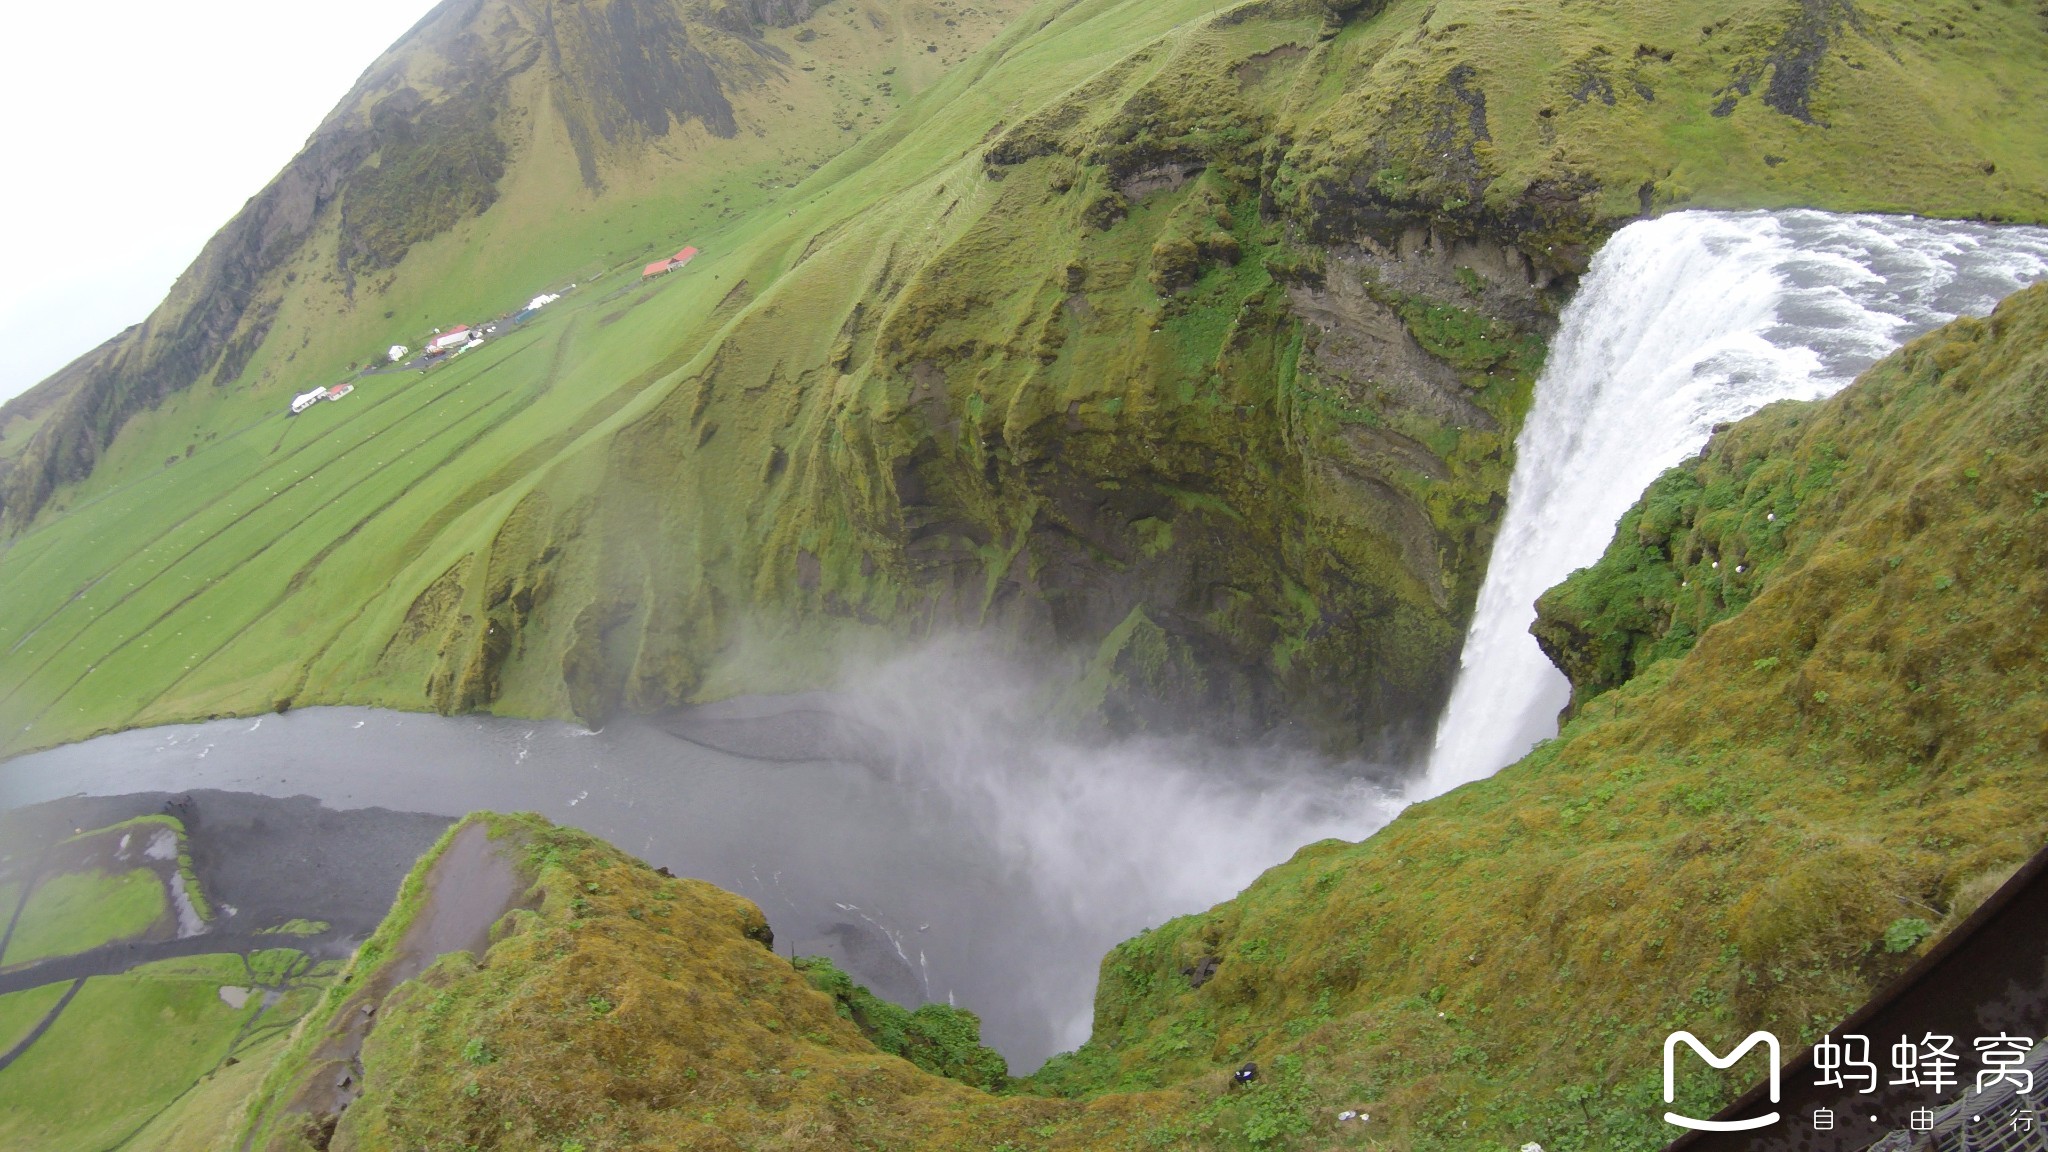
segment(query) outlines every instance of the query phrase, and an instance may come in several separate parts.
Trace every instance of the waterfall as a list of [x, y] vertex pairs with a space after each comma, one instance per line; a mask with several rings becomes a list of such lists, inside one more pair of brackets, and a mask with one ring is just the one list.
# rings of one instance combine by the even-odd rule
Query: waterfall
[[1700, 450], [1716, 424], [1737, 420], [1776, 400], [1829, 396], [1898, 345], [1962, 314], [1985, 314], [1999, 299], [2048, 274], [2048, 229], [1789, 211], [1740, 213], [1684, 212], [1627, 225], [1601, 250], [1565, 313], [1518, 445], [1507, 505], [1426, 773], [1410, 789], [1419, 800], [1490, 775], [1553, 734], [1570, 689], [1528, 633], [1538, 596], [1602, 554], [1620, 518], [1658, 474]]

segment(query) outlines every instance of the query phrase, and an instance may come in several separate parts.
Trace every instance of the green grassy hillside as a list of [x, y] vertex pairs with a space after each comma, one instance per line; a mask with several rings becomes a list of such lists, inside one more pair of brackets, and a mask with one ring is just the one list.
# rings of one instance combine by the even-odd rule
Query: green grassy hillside
[[[196, 384], [144, 371], [111, 409], [30, 396], [0, 412], [11, 533], [0, 565], [0, 750], [45, 745], [106, 728], [323, 701], [601, 718], [731, 692], [817, 683], [842, 646], [969, 624], [1074, 655], [1074, 708], [1136, 726], [1167, 696], [1238, 732], [1292, 719], [1345, 743], [1429, 713], [1444, 692], [1504, 492], [1512, 443], [1557, 305], [1599, 237], [1638, 213], [1681, 205], [1809, 204], [2035, 220], [2048, 217], [2043, 20], [2027, 5], [1787, 4], [1748, 0], [1549, 10], [1503, 0], [1324, 4], [1316, 0], [1065, 0], [1039, 4], [969, 56], [1009, 9], [997, 4], [833, 2], [786, 29], [685, 7], [665, 65], [614, 66], [604, 37], [491, 7], [458, 28], [450, 9], [375, 68], [324, 139], [377, 147], [312, 214], [298, 246], [265, 270]], [[434, 325], [498, 314], [569, 280], [579, 287], [531, 323], [429, 373], [368, 376], [350, 398], [286, 421], [284, 399]], [[637, 263], [688, 240], [706, 252], [683, 273], [640, 286]], [[108, 354], [116, 376], [173, 326], [168, 320]], [[205, 259], [170, 308], [214, 301]], [[490, 66], [450, 63], [477, 42]]]
[[[423, 859], [403, 888], [399, 906], [273, 1066], [243, 1112], [217, 1116], [217, 1130], [235, 1146], [269, 1150], [423, 1148], [622, 1149], [1101, 1148], [1135, 1139], [1177, 1096], [1086, 1105], [1025, 1095], [995, 1095], [928, 1071], [955, 1056], [974, 1066], [1001, 1060], [977, 1046], [973, 1016], [932, 1005], [915, 1014], [941, 1042], [907, 1049], [879, 1033], [865, 1007], [911, 1015], [871, 998], [822, 961], [788, 959], [774, 953], [761, 913], [751, 903], [697, 881], [669, 878], [601, 842], [530, 817], [482, 817], [498, 853], [516, 869], [524, 889], [480, 956], [463, 951], [442, 957], [415, 980], [388, 987], [379, 972], [403, 953], [409, 931], [436, 901], [462, 898], [433, 878], [440, 850]], [[349, 1037], [360, 1033], [360, 1097], [336, 1112], [322, 1104]]]

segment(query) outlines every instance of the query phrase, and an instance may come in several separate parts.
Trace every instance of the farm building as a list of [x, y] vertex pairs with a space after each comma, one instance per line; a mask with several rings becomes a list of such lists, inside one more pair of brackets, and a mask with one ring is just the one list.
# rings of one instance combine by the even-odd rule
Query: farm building
[[304, 412], [325, 397], [327, 393], [326, 388], [321, 388], [295, 396], [289, 405], [289, 414], [294, 416]]
[[659, 276], [686, 266], [700, 251], [694, 247], [685, 247], [673, 256], [647, 265], [643, 271], [643, 279]]
[[457, 326], [435, 337], [426, 347], [429, 354], [444, 352], [456, 347], [470, 342], [471, 334], [468, 326]]

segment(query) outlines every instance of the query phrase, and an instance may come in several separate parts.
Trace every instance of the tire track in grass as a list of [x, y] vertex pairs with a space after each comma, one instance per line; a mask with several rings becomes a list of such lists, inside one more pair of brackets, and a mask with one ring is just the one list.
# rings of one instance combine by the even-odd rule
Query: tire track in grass
[[[538, 468], [688, 362], [700, 349], [694, 346], [680, 348], [589, 405], [568, 428], [528, 448], [436, 510], [397, 550], [396, 566], [402, 569], [424, 552], [428, 544], [453, 521], [496, 492]], [[360, 602], [346, 621], [331, 633], [301, 667], [288, 698], [298, 699], [316, 666], [372, 605], [372, 600]], [[585, 318], [579, 315], [559, 337], [549, 371], [533, 392], [536, 398], [551, 389], [558, 381], [568, 339]]]
[[[12, 654], [36, 636], [53, 620], [137, 554], [147, 551], [198, 517], [219, 508], [221, 501], [229, 498], [248, 485], [260, 482], [273, 465], [281, 469], [320, 442], [315, 440], [301, 446], [230, 489], [219, 498], [202, 505], [167, 525], [145, 541], [134, 552], [115, 561], [93, 576], [72, 595], [48, 613], [9, 647], [8, 654]], [[397, 399], [399, 394], [394, 393], [349, 419], [334, 431], [342, 431], [349, 423], [368, 418], [385, 404]], [[318, 473], [312, 473], [294, 481], [251, 508], [245, 515], [258, 511], [269, 501], [290, 491], [305, 479]], [[414, 412], [403, 415], [398, 420], [358, 442], [358, 446], [369, 443], [422, 410], [416, 408]], [[158, 478], [153, 476], [133, 482], [132, 487], [143, 485]], [[268, 420], [241, 430], [247, 432], [262, 427]], [[105, 611], [116, 609], [123, 600], [118, 600]]]
[[[59, 615], [136, 554], [146, 551], [196, 518], [219, 507], [219, 499], [208, 502], [168, 525], [144, 542], [135, 552], [112, 563], [34, 625], [7, 650], [10, 655], [31, 639]], [[341, 456], [375, 442], [380, 437], [407, 424], [434, 403], [466, 387], [527, 349], [536, 341], [529, 340], [486, 367], [469, 380], [434, 395], [411, 410], [341, 452]], [[359, 421], [370, 419], [387, 404], [400, 401], [409, 391], [394, 391], [360, 408], [356, 413], [345, 417], [324, 435], [332, 435], [343, 432]], [[246, 486], [257, 482], [272, 469], [287, 466], [301, 454], [318, 446], [323, 438], [317, 437], [293, 449], [284, 457], [265, 463], [264, 469], [229, 490], [221, 498], [225, 499]], [[78, 512], [118, 493], [131, 491], [160, 478], [160, 474], [137, 479], [120, 488], [96, 498], [72, 512]], [[243, 515], [254, 514], [272, 499], [284, 494], [335, 462], [331, 461], [279, 490]], [[222, 445], [263, 427], [270, 421], [266, 418], [231, 434]], [[0, 560], [12, 549], [11, 544], [7, 550], [0, 550]], [[105, 611], [116, 609], [122, 601], [118, 600]], [[28, 536], [14, 542], [19, 545]], [[6, 696], [0, 696], [0, 703], [4, 703]]]
[[[156, 474], [140, 477], [102, 492], [65, 510], [65, 515], [33, 526], [26, 532], [0, 545], [0, 560], [19, 545], [32, 541], [65, 519], [94, 507], [114, 497], [131, 492], [157, 478]], [[229, 433], [210, 447], [217, 449], [268, 426], [275, 412]], [[414, 370], [401, 368], [363, 369], [345, 383], [357, 383], [365, 379], [397, 377]], [[358, 415], [343, 418], [342, 426], [367, 416], [369, 412], [402, 395], [403, 391], [389, 393], [373, 401], [357, 406], [361, 410]], [[499, 339], [507, 343], [521, 333], [516, 331]], [[425, 375], [427, 370], [416, 370]]]
[[[81, 672], [31, 717], [28, 723], [32, 726], [43, 719], [102, 664], [111, 659], [137, 641], [148, 635], [198, 597], [206, 593], [235, 571], [264, 555], [281, 540], [289, 536], [314, 518], [327, 511], [334, 503], [343, 498], [343, 494], [338, 493], [316, 506], [299, 519], [281, 531], [273, 534], [269, 540], [253, 552], [237, 559], [234, 568], [210, 576], [198, 587], [187, 593], [159, 614], [145, 626], [124, 638], [116, 645], [99, 656], [94, 663]], [[434, 440], [491, 411], [511, 394], [501, 393], [472, 412], [441, 428], [423, 440], [407, 447], [395, 456], [390, 463], [395, 464]], [[488, 427], [472, 435], [457, 451], [464, 450], [492, 429]], [[34, 673], [4, 697], [0, 697], [0, 703], [4, 703], [13, 697], [14, 693], [33, 679]], [[209, 543], [235, 525], [231, 523], [209, 537]], [[53, 653], [38, 667], [37, 671], [56, 658], [57, 653]], [[417, 477], [407, 483], [401, 495], [419, 481]], [[322, 550], [319, 558], [324, 558], [335, 545], [331, 543], [328, 548]], [[292, 587], [288, 584], [286, 591], [280, 594], [280, 600], [292, 592]], [[246, 626], [229, 637], [230, 642], [241, 634]], [[348, 532], [351, 536], [362, 526], [360, 522]], [[155, 695], [149, 702], [161, 697], [167, 688]], [[176, 564], [191, 556], [193, 552], [187, 552]], [[158, 573], [158, 577], [169, 571], [168, 567]], [[173, 684], [180, 682], [185, 678], [181, 675]], [[451, 389], [446, 395], [452, 395], [455, 391]], [[389, 501], [378, 510], [389, 506]], [[431, 475], [430, 471], [421, 475]]]
[[[419, 483], [436, 475], [496, 429], [497, 423], [493, 422], [472, 433], [430, 468], [420, 473], [382, 503], [362, 516], [343, 533], [324, 546], [298, 569], [279, 592], [245, 624], [202, 655], [123, 721], [123, 727], [128, 727], [154, 703], [170, 693], [285, 604], [334, 552], [355, 537], [360, 531], [414, 491]], [[286, 530], [280, 537], [290, 534], [330, 506], [330, 502]], [[368, 604], [367, 599], [341, 628], [346, 629]], [[318, 650], [322, 654], [340, 634], [338, 629]], [[499, 398], [479, 409], [479, 415], [511, 394], [502, 394]], [[186, 600], [203, 594], [206, 589], [200, 589]], [[303, 671], [298, 684], [302, 688], [306, 676]], [[312, 663], [308, 660], [303, 669], [309, 672]], [[163, 621], [161, 617], [150, 628]]]
[[88, 981], [81, 976], [73, 982], [63, 995], [29, 1034], [8, 1051], [0, 1055], [0, 1071], [3, 1071], [29, 1050], [54, 1024], [59, 1016]]
[[[381, 438], [397, 430], [412, 427], [415, 419], [429, 408], [446, 400], [479, 381], [487, 374], [509, 361], [509, 356], [505, 359], [491, 364], [469, 380], [437, 393], [401, 416], [398, 420], [352, 446], [344, 449], [333, 458], [271, 493], [246, 510], [235, 516], [149, 575], [141, 582], [127, 590], [93, 617], [86, 620], [70, 638], [73, 643], [100, 618], [117, 610], [131, 599], [144, 592], [159, 580], [167, 576], [182, 563], [248, 518], [258, 514], [303, 484], [319, 479], [328, 470], [344, 463], [355, 453], [374, 446]], [[22, 688], [35, 681], [37, 675], [68, 650], [68, 645], [60, 644], [0, 696], [0, 706], [12, 701]], [[36, 631], [40, 630], [77, 599], [76, 595], [37, 626]], [[427, 437], [428, 440], [473, 417], [473, 413], [468, 416], [460, 417], [455, 423], [438, 429]], [[111, 567], [94, 582], [102, 581], [131, 556]], [[400, 452], [394, 460], [402, 457], [419, 446], [415, 444]], [[218, 505], [217, 501], [207, 509], [196, 510], [186, 521]], [[161, 540], [171, 529], [167, 529], [151, 541]], [[29, 639], [25, 637], [14, 646], [18, 648]], [[309, 444], [295, 451], [293, 455], [313, 445]], [[260, 475], [251, 479], [250, 484], [260, 480]], [[491, 406], [488, 402], [480, 411]], [[110, 650], [102, 659], [112, 654]]]
[[[411, 563], [444, 528], [493, 493], [501, 491], [542, 464], [574, 440], [630, 402], [644, 381], [637, 377], [633, 381], [612, 390], [587, 407], [570, 427], [524, 450], [435, 510], [397, 550], [394, 567], [401, 570]], [[342, 636], [346, 636], [375, 601], [366, 599], [359, 602], [346, 621], [336, 628], [301, 665], [287, 698], [295, 700], [302, 694], [313, 670]], [[558, 381], [570, 338], [584, 319], [579, 315], [558, 335], [548, 371], [530, 392], [535, 400], [552, 389]]]

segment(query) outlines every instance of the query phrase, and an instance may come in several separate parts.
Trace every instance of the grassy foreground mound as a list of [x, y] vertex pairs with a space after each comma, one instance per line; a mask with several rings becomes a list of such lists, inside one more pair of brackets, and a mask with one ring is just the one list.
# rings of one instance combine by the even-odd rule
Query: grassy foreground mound
[[[663, 1149], [1095, 1149], [1230, 1139], [1259, 1122], [1257, 1094], [1225, 1093], [1221, 1075], [1191, 1086], [1086, 1103], [1008, 1091], [999, 1056], [979, 1046], [973, 1015], [930, 1004], [912, 1013], [876, 1000], [822, 960], [781, 958], [755, 905], [701, 882], [671, 878], [597, 840], [532, 817], [482, 815], [454, 828], [408, 877], [396, 908], [249, 1099], [232, 1146], [276, 1150]], [[457, 897], [435, 870], [465, 835], [487, 830], [492, 850], [521, 881], [486, 950], [447, 953], [403, 983], [393, 979], [439, 900]]]
[[[506, 5], [447, 7], [389, 57], [319, 138], [382, 157], [335, 173], [331, 196], [258, 198], [306, 207], [302, 242], [248, 272], [255, 305], [190, 331], [170, 313], [108, 354], [99, 392], [68, 376], [2, 411], [7, 540], [0, 570], [0, 750], [45, 745], [113, 727], [331, 701], [585, 718], [821, 682], [833, 652], [959, 624], [1074, 657], [1075, 709], [1142, 726], [1149, 701], [1178, 698], [1219, 728], [1260, 730], [1286, 720], [1346, 743], [1431, 712], [1447, 686], [1505, 490], [1512, 444], [1557, 306], [1599, 239], [1630, 218], [1669, 207], [1803, 205], [2043, 220], [2048, 30], [2030, 6], [1762, 0], [1534, 7], [1509, 0], [1047, 0], [993, 34], [1009, 7], [884, 0], [740, 7], [611, 1], [559, 7], [556, 35]], [[579, 287], [532, 321], [432, 373], [361, 376], [355, 396], [285, 421], [285, 398], [435, 324], [496, 314], [564, 280]], [[603, 68], [620, 27], [671, 27], [710, 72]], [[643, 286], [637, 268], [659, 243], [705, 249], [687, 270]], [[221, 295], [203, 275], [179, 289], [210, 309]], [[439, 172], [463, 195], [411, 197]]]
[[[1251, 1056], [1297, 1059], [1303, 1091], [1369, 1112], [1392, 1147], [1491, 1147], [1533, 1139], [1551, 1149], [1660, 1147], [1659, 1046], [1666, 1031], [1685, 1026], [1723, 1047], [1758, 1026], [1807, 1041], [1849, 1012], [2048, 838], [2037, 797], [2048, 777], [2048, 364], [2048, 286], [1911, 343], [1830, 401], [1776, 405], [1720, 434], [1699, 459], [1667, 474], [1629, 516], [1608, 556], [1546, 598], [1544, 629], [1576, 662], [1622, 682], [1595, 696], [1582, 672], [1580, 712], [1560, 736], [1493, 778], [1413, 808], [1364, 844], [1314, 844], [1232, 901], [1130, 940], [1105, 959], [1092, 1042], [1039, 1076], [1072, 1092], [1163, 1083]], [[1686, 1091], [1708, 1110], [1737, 1088], [1703, 1073]]]

